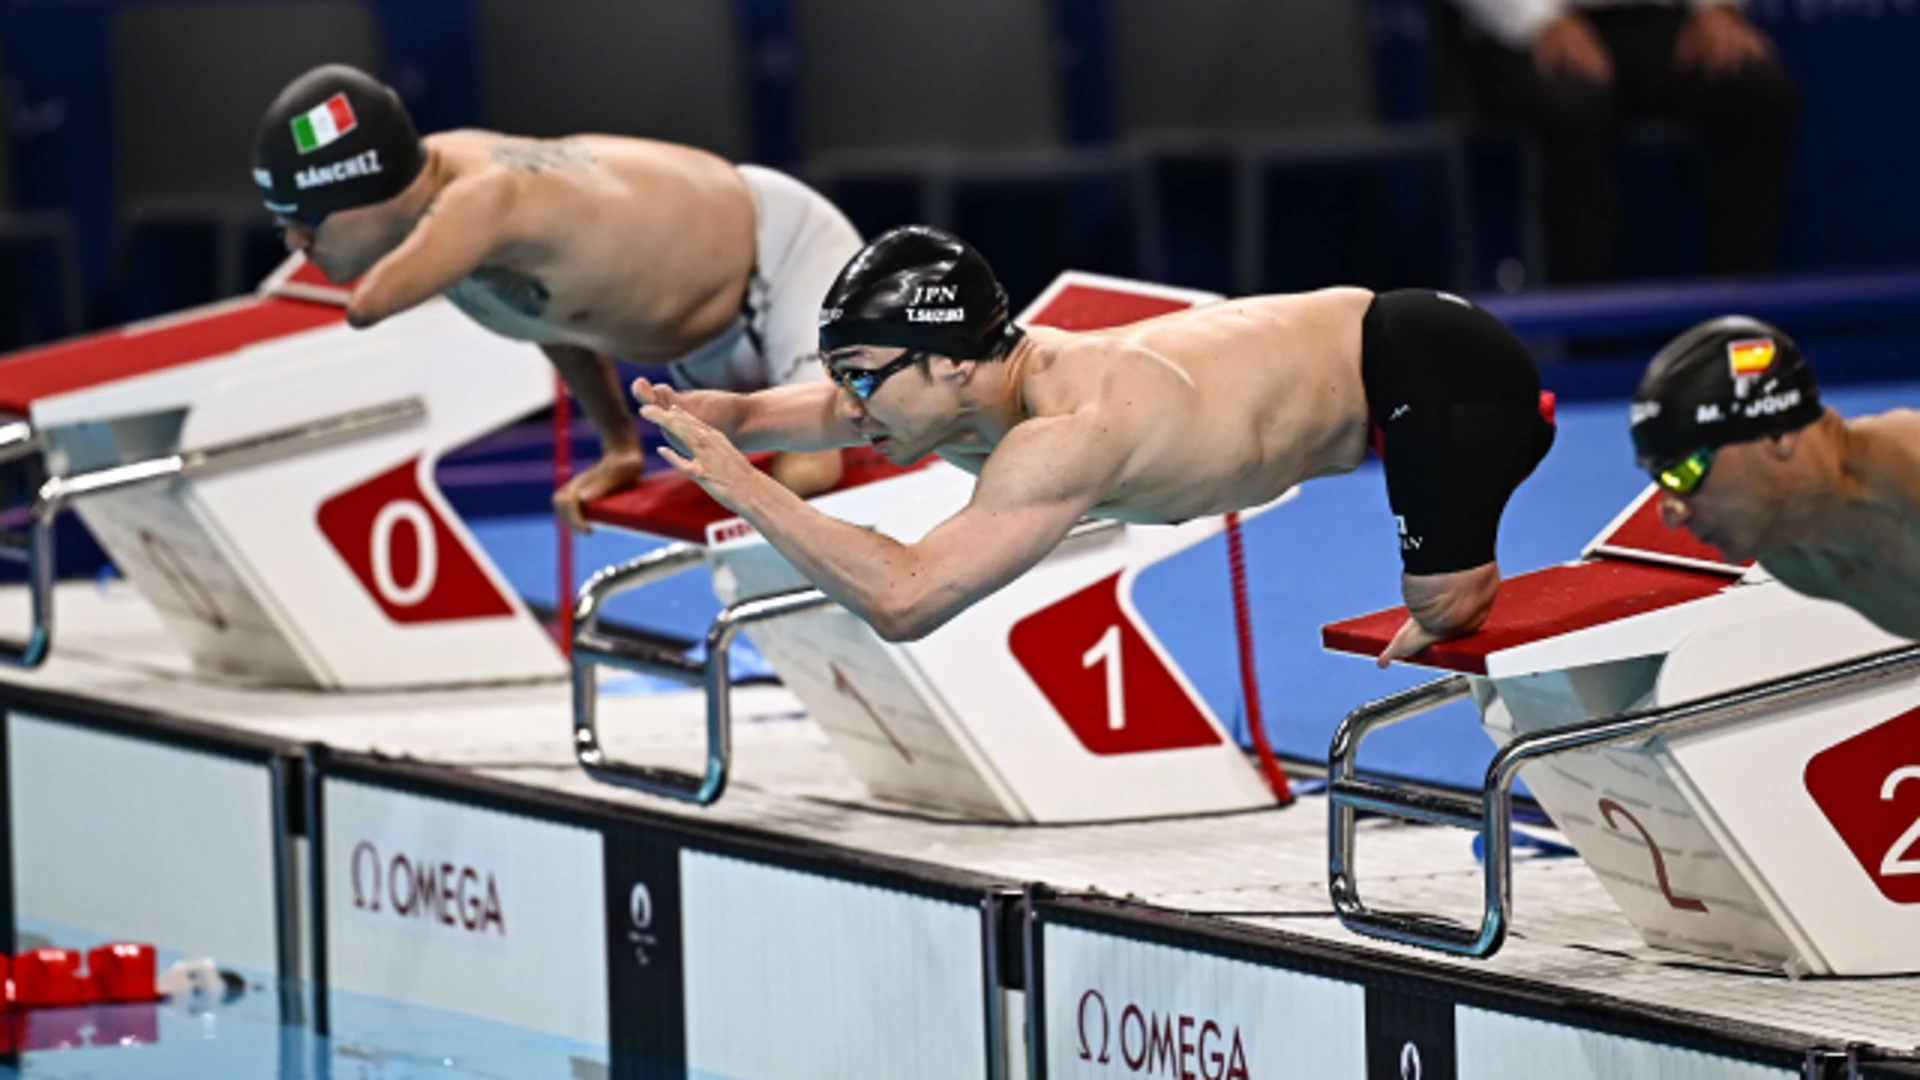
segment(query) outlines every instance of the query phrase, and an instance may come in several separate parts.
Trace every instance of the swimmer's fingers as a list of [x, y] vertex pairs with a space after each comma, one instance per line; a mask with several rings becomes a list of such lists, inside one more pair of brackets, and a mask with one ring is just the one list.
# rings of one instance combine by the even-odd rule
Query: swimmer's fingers
[[1407, 658], [1443, 639], [1427, 630], [1410, 617], [1400, 628], [1376, 660], [1377, 666], [1384, 669], [1393, 661]]
[[711, 446], [716, 441], [731, 446], [718, 432], [695, 415], [677, 406], [665, 407], [651, 403], [640, 410], [640, 417], [656, 424], [682, 454], [691, 457], [700, 457], [704, 445]]
[[696, 463], [682, 456], [671, 447], [667, 446], [659, 449], [659, 456], [671, 466], [680, 472], [697, 481], [701, 480]]
[[675, 405], [677, 396], [672, 387], [664, 384], [656, 384], [643, 376], [635, 379], [630, 388], [634, 397], [642, 406], [655, 405], [669, 409]]

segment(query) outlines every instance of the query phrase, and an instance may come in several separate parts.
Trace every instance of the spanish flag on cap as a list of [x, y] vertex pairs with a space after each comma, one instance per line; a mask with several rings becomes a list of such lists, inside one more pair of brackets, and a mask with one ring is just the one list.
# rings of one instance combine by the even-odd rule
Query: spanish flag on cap
[[1770, 337], [1730, 341], [1727, 346], [1731, 374], [1735, 379], [1763, 374], [1771, 367], [1776, 355], [1776, 344]]

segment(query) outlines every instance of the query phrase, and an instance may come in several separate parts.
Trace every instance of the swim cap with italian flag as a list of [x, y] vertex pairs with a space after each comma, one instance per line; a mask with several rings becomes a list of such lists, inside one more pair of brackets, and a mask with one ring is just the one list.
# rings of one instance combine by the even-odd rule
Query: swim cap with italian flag
[[1696, 325], [1669, 342], [1652, 360], [1635, 393], [1630, 409], [1631, 431], [1637, 459], [1642, 468], [1658, 468], [1700, 450], [1782, 434], [1802, 428], [1823, 414], [1814, 375], [1796, 343], [1778, 328], [1746, 316], [1725, 316]]
[[427, 155], [397, 94], [367, 74], [349, 66], [334, 64], [314, 68], [290, 83], [268, 108], [256, 134], [252, 173], [270, 211], [297, 220], [384, 201], [402, 192], [422, 170]]

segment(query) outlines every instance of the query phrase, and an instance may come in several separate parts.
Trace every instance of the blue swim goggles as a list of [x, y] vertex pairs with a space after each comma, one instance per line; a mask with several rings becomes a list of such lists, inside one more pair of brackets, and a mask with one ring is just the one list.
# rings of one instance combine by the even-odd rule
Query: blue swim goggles
[[869, 370], [837, 368], [831, 356], [822, 353], [821, 361], [831, 380], [863, 402], [869, 399], [887, 379], [901, 371], [920, 362], [929, 354], [915, 350], [907, 350], [894, 360], [878, 368]]

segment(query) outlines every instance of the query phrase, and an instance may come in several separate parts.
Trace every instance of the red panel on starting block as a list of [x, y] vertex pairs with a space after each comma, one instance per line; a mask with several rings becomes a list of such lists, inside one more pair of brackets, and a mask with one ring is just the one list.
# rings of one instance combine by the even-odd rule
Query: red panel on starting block
[[[1604, 558], [1586, 563], [1545, 568], [1503, 581], [1487, 622], [1474, 634], [1433, 645], [1408, 659], [1413, 663], [1472, 674], [1486, 674], [1489, 654], [1711, 596], [1730, 584], [1725, 577], [1682, 568]], [[1324, 649], [1378, 657], [1408, 616], [1406, 608], [1398, 606], [1322, 627]]]
[[25, 415], [37, 400], [227, 354], [251, 345], [345, 321], [344, 308], [301, 300], [270, 298], [213, 308], [141, 327], [137, 324], [15, 354], [0, 360], [0, 413]]
[[1128, 324], [1194, 307], [1194, 300], [1143, 294], [1139, 292], [1081, 284], [1071, 284], [1062, 289], [1027, 320], [1032, 323], [1070, 331], [1104, 329]]
[[[697, 543], [705, 543], [707, 525], [737, 516], [710, 497], [697, 483], [670, 469], [645, 478], [635, 486], [590, 502], [585, 508], [585, 516], [591, 522]], [[869, 446], [843, 449], [843, 476], [835, 492], [920, 470], [937, 459], [930, 457], [910, 466], [896, 466]], [[749, 461], [764, 473], [771, 465], [773, 453], [748, 454]]]
[[1715, 548], [1697, 539], [1686, 531], [1668, 528], [1660, 518], [1658, 489], [1649, 487], [1636, 502], [1591, 543], [1584, 554], [1599, 554], [1700, 568], [1737, 576], [1753, 564], [1751, 560], [1738, 563], [1729, 561]]

